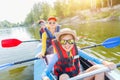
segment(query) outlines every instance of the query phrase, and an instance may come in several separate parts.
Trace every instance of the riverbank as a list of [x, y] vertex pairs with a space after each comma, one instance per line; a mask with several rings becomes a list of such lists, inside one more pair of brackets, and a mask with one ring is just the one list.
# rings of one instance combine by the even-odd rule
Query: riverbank
[[120, 5], [117, 5], [112, 7], [107, 8], [109, 7], [99, 9], [89, 10], [85, 10], [76, 12], [75, 16], [69, 17], [61, 20], [60, 23], [62, 25], [68, 25], [75, 26], [79, 26], [79, 24], [93, 23], [97, 22], [101, 22], [114, 21], [115, 20], [120, 21]]

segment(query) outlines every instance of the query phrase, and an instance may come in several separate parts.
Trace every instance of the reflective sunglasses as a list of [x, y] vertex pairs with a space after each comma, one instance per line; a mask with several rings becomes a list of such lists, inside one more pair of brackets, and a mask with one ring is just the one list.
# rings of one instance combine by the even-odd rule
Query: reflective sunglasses
[[56, 24], [56, 22], [48, 22], [48, 24]]
[[68, 39], [70, 40], [62, 40], [59, 42], [63, 45], [66, 45], [67, 43], [70, 44], [74, 44], [74, 40], [72, 39]]

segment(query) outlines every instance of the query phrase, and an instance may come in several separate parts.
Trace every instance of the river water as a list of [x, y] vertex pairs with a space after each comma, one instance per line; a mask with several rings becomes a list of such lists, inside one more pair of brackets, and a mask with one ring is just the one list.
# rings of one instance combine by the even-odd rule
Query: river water
[[[32, 58], [34, 58], [35, 55], [34, 52], [37, 46], [38, 42], [32, 42], [28, 43], [22, 43], [17, 46], [13, 47], [5, 48], [0, 46], [0, 65], [8, 63], [11, 63], [24, 60]], [[21, 64], [9, 67], [5, 69], [0, 69], [0, 80], [33, 80], [33, 62], [29, 62], [27, 63]], [[31, 29], [23, 27], [18, 27], [16, 28], [4, 29], [0, 29], [0, 41], [4, 39], [9, 39], [13, 38], [17, 39], [21, 41], [33, 40], [35, 39], [33, 35], [30, 32]], [[34, 31], [33, 29], [32, 33]]]
[[[86, 24], [82, 24], [78, 27], [68, 26], [64, 26], [61, 28], [65, 27], [69, 27], [76, 30], [79, 38], [80, 38], [77, 45], [81, 47], [89, 46], [92, 45], [101, 43], [105, 40], [112, 37], [120, 36], [120, 22], [118, 21], [112, 21], [114, 22], [110, 22], [100, 23], [102, 22], [96, 23]], [[0, 48], [0, 65], [8, 63], [10, 63], [23, 60], [29, 59], [34, 57], [35, 55], [34, 53], [36, 49], [37, 45], [40, 42], [30, 42], [26, 43], [22, 43], [15, 47], [5, 48], [4, 49], [1, 45]], [[21, 64], [9, 67], [5, 69], [0, 69], [0, 80], [33, 80], [33, 62], [29, 62], [27, 63]], [[32, 28], [22, 27], [15, 27], [17, 28], [1, 29], [0, 30], [0, 41], [4, 39], [16, 38], [17, 39], [23, 41], [39, 39], [39, 31], [38, 33], [39, 28], [35, 27], [36, 28], [30, 27]], [[105, 60], [112, 61], [116, 63], [119, 63], [120, 61], [120, 46], [116, 46], [118, 47], [108, 49], [101, 46], [102, 47], [90, 48], [92, 49], [87, 49], [84, 51], [88, 52], [93, 55]]]

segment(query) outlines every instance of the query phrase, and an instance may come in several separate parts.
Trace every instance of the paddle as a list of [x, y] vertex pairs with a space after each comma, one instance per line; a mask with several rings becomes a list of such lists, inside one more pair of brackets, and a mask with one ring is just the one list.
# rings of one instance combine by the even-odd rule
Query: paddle
[[[117, 46], [120, 45], [120, 37], [114, 37], [114, 38], [110, 38], [106, 40], [103, 43], [97, 45], [94, 45], [94, 46], [89, 46], [84, 48], [81, 48], [83, 50], [83, 49], [88, 49], [88, 48], [97, 47], [97, 46], [103, 46], [107, 48], [112, 48]], [[8, 64], [0, 65], [0, 68], [9, 67], [9, 66], [12, 66], [17, 64], [21, 64], [21, 63], [29, 62], [29, 61], [37, 60], [38, 58], [32, 58], [32, 59], [24, 60], [24, 61], [15, 62], [15, 63], [8, 63]], [[19, 42], [19, 39], [18, 42], [17, 42], [17, 39], [8, 39], [8, 44], [9, 44], [8, 48], [9, 47], [12, 46], [13, 47], [13, 45], [10, 45], [10, 44], [13, 43], [12, 41], [14, 41], [15, 40], [15, 42], [17, 43], [16, 45], [19, 45], [21, 42]], [[7, 40], [4, 40], [2, 41], [3, 44], [5, 42], [7, 43]], [[79, 56], [75, 56], [74, 58], [80, 57]], [[12, 40], [11, 43], [9, 43], [10, 40]], [[28, 40], [27, 42], [29, 42]], [[19, 44], [18, 43], [19, 42]], [[7, 44], [6, 44], [7, 45]], [[5, 46], [6, 47], [6, 46]]]
[[[81, 50], [95, 47], [100, 46], [104, 46], [106, 48], [113, 48], [119, 45], [120, 45], [120, 36], [117, 37], [109, 38], [104, 41], [103, 43], [94, 45], [93, 46], [89, 46], [87, 47], [81, 48]], [[21, 41], [17, 39], [5, 39], [1, 41], [2, 47], [6, 48], [18, 46], [20, 44], [26, 42], [30, 42], [41, 41], [39, 40], [35, 40], [25, 41]]]
[[23, 63], [28, 62], [39, 59], [40, 58], [32, 58], [30, 59], [29, 59], [21, 61], [11, 63], [7, 63], [2, 65], [0, 65], [0, 70], [4, 69], [8, 67], [13, 66], [18, 64], [22, 64]]
[[113, 48], [119, 45], [120, 45], [120, 36], [117, 37], [109, 38], [104, 41], [103, 43], [94, 45], [93, 46], [89, 46], [87, 47], [81, 48], [81, 50], [95, 47], [100, 46], [104, 46], [106, 48]]
[[1, 41], [2, 47], [6, 48], [18, 46], [19, 44], [27, 42], [32, 42], [41, 41], [39, 40], [33, 40], [25, 41], [21, 41], [17, 39], [11, 38], [13, 39], [5, 39]]
[[[102, 67], [102, 68], [89, 72], [82, 74], [79, 75], [71, 78], [67, 80], [76, 80], [85, 78], [99, 73], [111, 71], [110, 70], [108, 67]], [[120, 68], [120, 63], [116, 64], [117, 69], [119, 66]]]

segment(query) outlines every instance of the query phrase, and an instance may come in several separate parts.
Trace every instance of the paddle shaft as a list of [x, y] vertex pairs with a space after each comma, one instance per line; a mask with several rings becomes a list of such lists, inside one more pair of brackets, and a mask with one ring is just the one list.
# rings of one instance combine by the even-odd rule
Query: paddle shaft
[[31, 40], [29, 41], [22, 41], [22, 43], [27, 42], [31, 42], [42, 41], [40, 40]]
[[0, 65], [0, 68], [8, 67], [11, 66], [24, 63], [27, 62], [28, 62], [39, 59], [40, 58], [31, 58], [33, 59], [29, 59], [21, 61], [11, 63], [7, 63], [2, 65]]
[[[82, 79], [87, 77], [92, 76], [99, 73], [111, 71], [110, 70], [108, 67], [102, 67], [102, 68], [89, 72], [82, 74], [79, 75], [69, 79], [67, 80], [73, 80]], [[119, 66], [120, 68], [120, 63], [116, 64], [117, 69]]]
[[102, 44], [96, 44], [98, 45], [88, 46], [80, 49], [82, 50], [91, 48], [95, 47], [102, 46]]
[[13, 64], [15, 65], [23, 63], [28, 62], [39, 59], [40, 58], [34, 58], [25, 60], [21, 61], [15, 62]]

